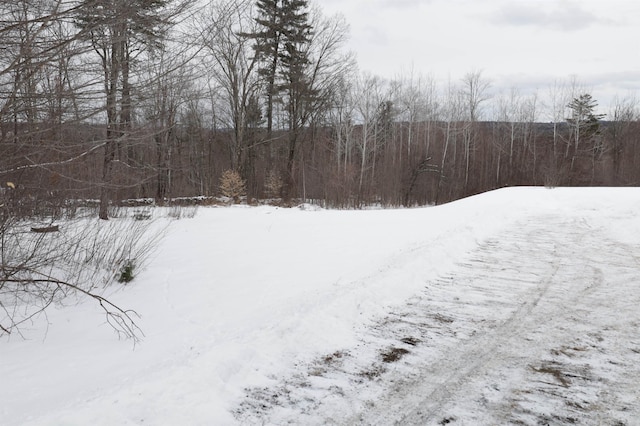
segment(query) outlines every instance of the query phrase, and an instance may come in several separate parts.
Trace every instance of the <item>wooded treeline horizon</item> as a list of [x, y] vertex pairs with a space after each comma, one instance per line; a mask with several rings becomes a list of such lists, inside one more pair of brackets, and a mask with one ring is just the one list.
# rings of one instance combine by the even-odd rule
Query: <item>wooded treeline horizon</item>
[[153, 198], [160, 204], [179, 197], [220, 196], [221, 176], [230, 169], [242, 179], [247, 200], [274, 199], [318, 202], [328, 207], [356, 208], [368, 205], [401, 206], [439, 204], [500, 187], [519, 185], [572, 186], [631, 186], [640, 184], [639, 103], [632, 94], [615, 100], [606, 116], [598, 113], [598, 102], [575, 77], [554, 84], [542, 93], [521, 93], [517, 87], [506, 93], [492, 93], [491, 84], [478, 69], [467, 72], [457, 80], [442, 83], [429, 76], [411, 72], [390, 80], [358, 70], [356, 57], [345, 49], [349, 25], [340, 16], [324, 17], [320, 8], [304, 0], [212, 0], [205, 4], [183, 0], [0, 0], [0, 49], [0, 195], [33, 204], [99, 199], [101, 219], [109, 218], [107, 207], [126, 199]]

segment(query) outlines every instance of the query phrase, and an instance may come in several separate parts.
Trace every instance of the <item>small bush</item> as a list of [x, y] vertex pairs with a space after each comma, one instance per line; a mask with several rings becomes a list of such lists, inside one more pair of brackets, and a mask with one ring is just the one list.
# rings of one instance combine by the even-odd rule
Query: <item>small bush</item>
[[121, 283], [127, 283], [131, 282], [134, 278], [134, 272], [135, 266], [133, 262], [129, 260], [122, 267], [118, 276], [117, 281]]
[[172, 219], [178, 220], [184, 218], [195, 218], [197, 211], [197, 206], [190, 206], [172, 205], [167, 211], [166, 216]]
[[[62, 222], [57, 232], [30, 232], [30, 227], [43, 225], [41, 219], [18, 216], [5, 194], [0, 193], [0, 257], [1, 261], [0, 286], [0, 337], [15, 333], [20, 336], [22, 326], [33, 321], [50, 306], [62, 302], [67, 297], [85, 295], [98, 302], [106, 314], [108, 322], [118, 334], [138, 341], [142, 333], [136, 323], [137, 314], [132, 310], [119, 307], [102, 295], [106, 287], [114, 283], [130, 283], [146, 264], [164, 233], [164, 228], [153, 225], [153, 220], [138, 221], [129, 215], [119, 219], [100, 221], [93, 217], [69, 219]], [[3, 281], [3, 272], [9, 279]]]
[[222, 175], [220, 179], [220, 183], [219, 187], [222, 195], [226, 197], [231, 198], [237, 203], [240, 197], [246, 194], [246, 188], [245, 183], [238, 172], [234, 170], [226, 170]]
[[267, 198], [278, 198], [280, 197], [283, 185], [283, 181], [279, 173], [274, 170], [270, 170], [266, 177], [264, 186], [265, 194]]
[[147, 209], [140, 209], [134, 211], [134, 215], [133, 216], [135, 220], [147, 220], [151, 219], [152, 215], [152, 214], [151, 210]]

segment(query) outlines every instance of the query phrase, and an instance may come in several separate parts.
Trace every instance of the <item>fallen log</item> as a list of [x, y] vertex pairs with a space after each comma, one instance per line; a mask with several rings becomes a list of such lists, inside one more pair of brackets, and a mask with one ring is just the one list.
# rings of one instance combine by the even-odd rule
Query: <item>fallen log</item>
[[53, 226], [41, 227], [31, 227], [31, 232], [39, 233], [43, 233], [58, 232], [59, 230], [59, 226], [57, 225], [51, 225]]

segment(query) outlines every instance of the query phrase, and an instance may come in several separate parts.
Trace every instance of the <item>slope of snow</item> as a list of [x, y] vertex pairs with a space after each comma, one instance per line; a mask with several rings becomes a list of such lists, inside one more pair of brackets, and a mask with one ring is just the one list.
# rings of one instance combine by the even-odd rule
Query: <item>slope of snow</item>
[[[508, 188], [436, 207], [399, 210], [339, 211], [258, 207], [200, 208], [196, 217], [173, 222], [149, 266], [127, 287], [111, 290], [109, 297], [121, 306], [137, 310], [145, 337], [139, 345], [117, 339], [98, 308], [89, 301], [53, 309], [23, 330], [23, 335], [0, 340], [0, 424], [7, 425], [179, 425], [281, 424], [289, 421], [320, 425], [333, 415], [355, 424], [392, 424], [405, 409], [407, 422], [421, 422], [421, 411], [399, 406], [408, 396], [395, 388], [398, 398], [387, 395], [395, 379], [405, 388], [440, 396], [442, 404], [431, 408], [434, 413], [456, 402], [451, 421], [496, 421], [492, 416], [477, 417], [477, 402], [454, 399], [456, 388], [483, 389], [487, 380], [508, 385], [531, 371], [554, 373], [556, 364], [536, 364], [524, 372], [508, 366], [501, 374], [485, 366], [488, 351], [475, 352], [469, 342], [498, 350], [494, 339], [470, 340], [481, 329], [503, 330], [506, 323], [533, 330], [526, 322], [561, 313], [557, 305], [546, 306], [543, 296], [559, 289], [536, 292], [554, 272], [554, 256], [575, 257], [584, 241], [588, 242], [587, 264], [605, 264], [615, 247], [640, 248], [640, 189], [574, 189]], [[430, 314], [442, 328], [436, 350], [407, 339], [406, 361], [379, 370], [371, 370], [391, 335], [380, 325], [397, 312], [419, 315], [412, 307], [426, 305], [439, 308]], [[480, 358], [479, 367], [466, 370], [470, 378], [455, 377], [449, 391], [430, 389], [411, 387], [410, 380], [424, 379], [420, 371], [431, 371], [431, 377], [450, 377], [451, 369], [462, 369], [464, 358]], [[604, 271], [620, 278], [614, 284], [623, 286], [640, 267], [640, 257], [620, 256], [620, 270]], [[499, 334], [501, 346], [524, 345], [515, 327]], [[605, 312], [586, 323], [578, 318], [571, 326], [606, 327], [609, 320]], [[586, 264], [570, 263], [558, 277], [569, 282]], [[617, 340], [607, 350], [618, 363], [625, 343]], [[367, 387], [353, 379], [352, 371], [365, 372]], [[462, 353], [461, 361], [441, 362], [448, 353]], [[294, 394], [286, 404], [272, 399], [288, 392]], [[500, 273], [477, 265], [507, 265]], [[428, 360], [440, 361], [441, 369], [429, 370]], [[384, 411], [396, 414], [383, 421], [379, 414]], [[553, 348], [535, 346], [529, 353]], [[549, 325], [549, 333], [565, 336]], [[512, 291], [513, 281], [525, 283]], [[562, 234], [567, 228], [575, 228], [574, 234]], [[496, 278], [475, 280], [478, 274]], [[442, 285], [454, 277], [457, 285]], [[536, 236], [550, 233], [536, 244]], [[451, 305], [450, 298], [466, 301]], [[514, 355], [504, 348], [505, 359]], [[600, 251], [598, 241], [607, 238]], [[461, 318], [484, 319], [481, 323]], [[583, 392], [596, 392], [585, 385]]]

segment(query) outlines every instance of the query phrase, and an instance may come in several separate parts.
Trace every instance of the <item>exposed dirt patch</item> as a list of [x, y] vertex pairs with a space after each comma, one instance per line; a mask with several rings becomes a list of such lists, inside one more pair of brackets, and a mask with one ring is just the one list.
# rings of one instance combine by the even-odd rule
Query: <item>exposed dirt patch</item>
[[411, 346], [417, 346], [421, 341], [421, 340], [411, 337], [407, 337], [400, 339], [401, 342]]
[[537, 373], [546, 374], [551, 375], [561, 386], [566, 387], [570, 386], [571, 382], [559, 368], [555, 366], [551, 365], [542, 365], [544, 366], [536, 367], [530, 366], [531, 370]]
[[382, 361], [385, 363], [392, 363], [397, 361], [401, 359], [405, 355], [409, 353], [408, 349], [393, 347], [391, 347], [381, 353]]
[[369, 369], [361, 371], [358, 375], [365, 378], [369, 380], [373, 380], [378, 378], [388, 370], [383, 366], [379, 365], [374, 365], [369, 368]]

